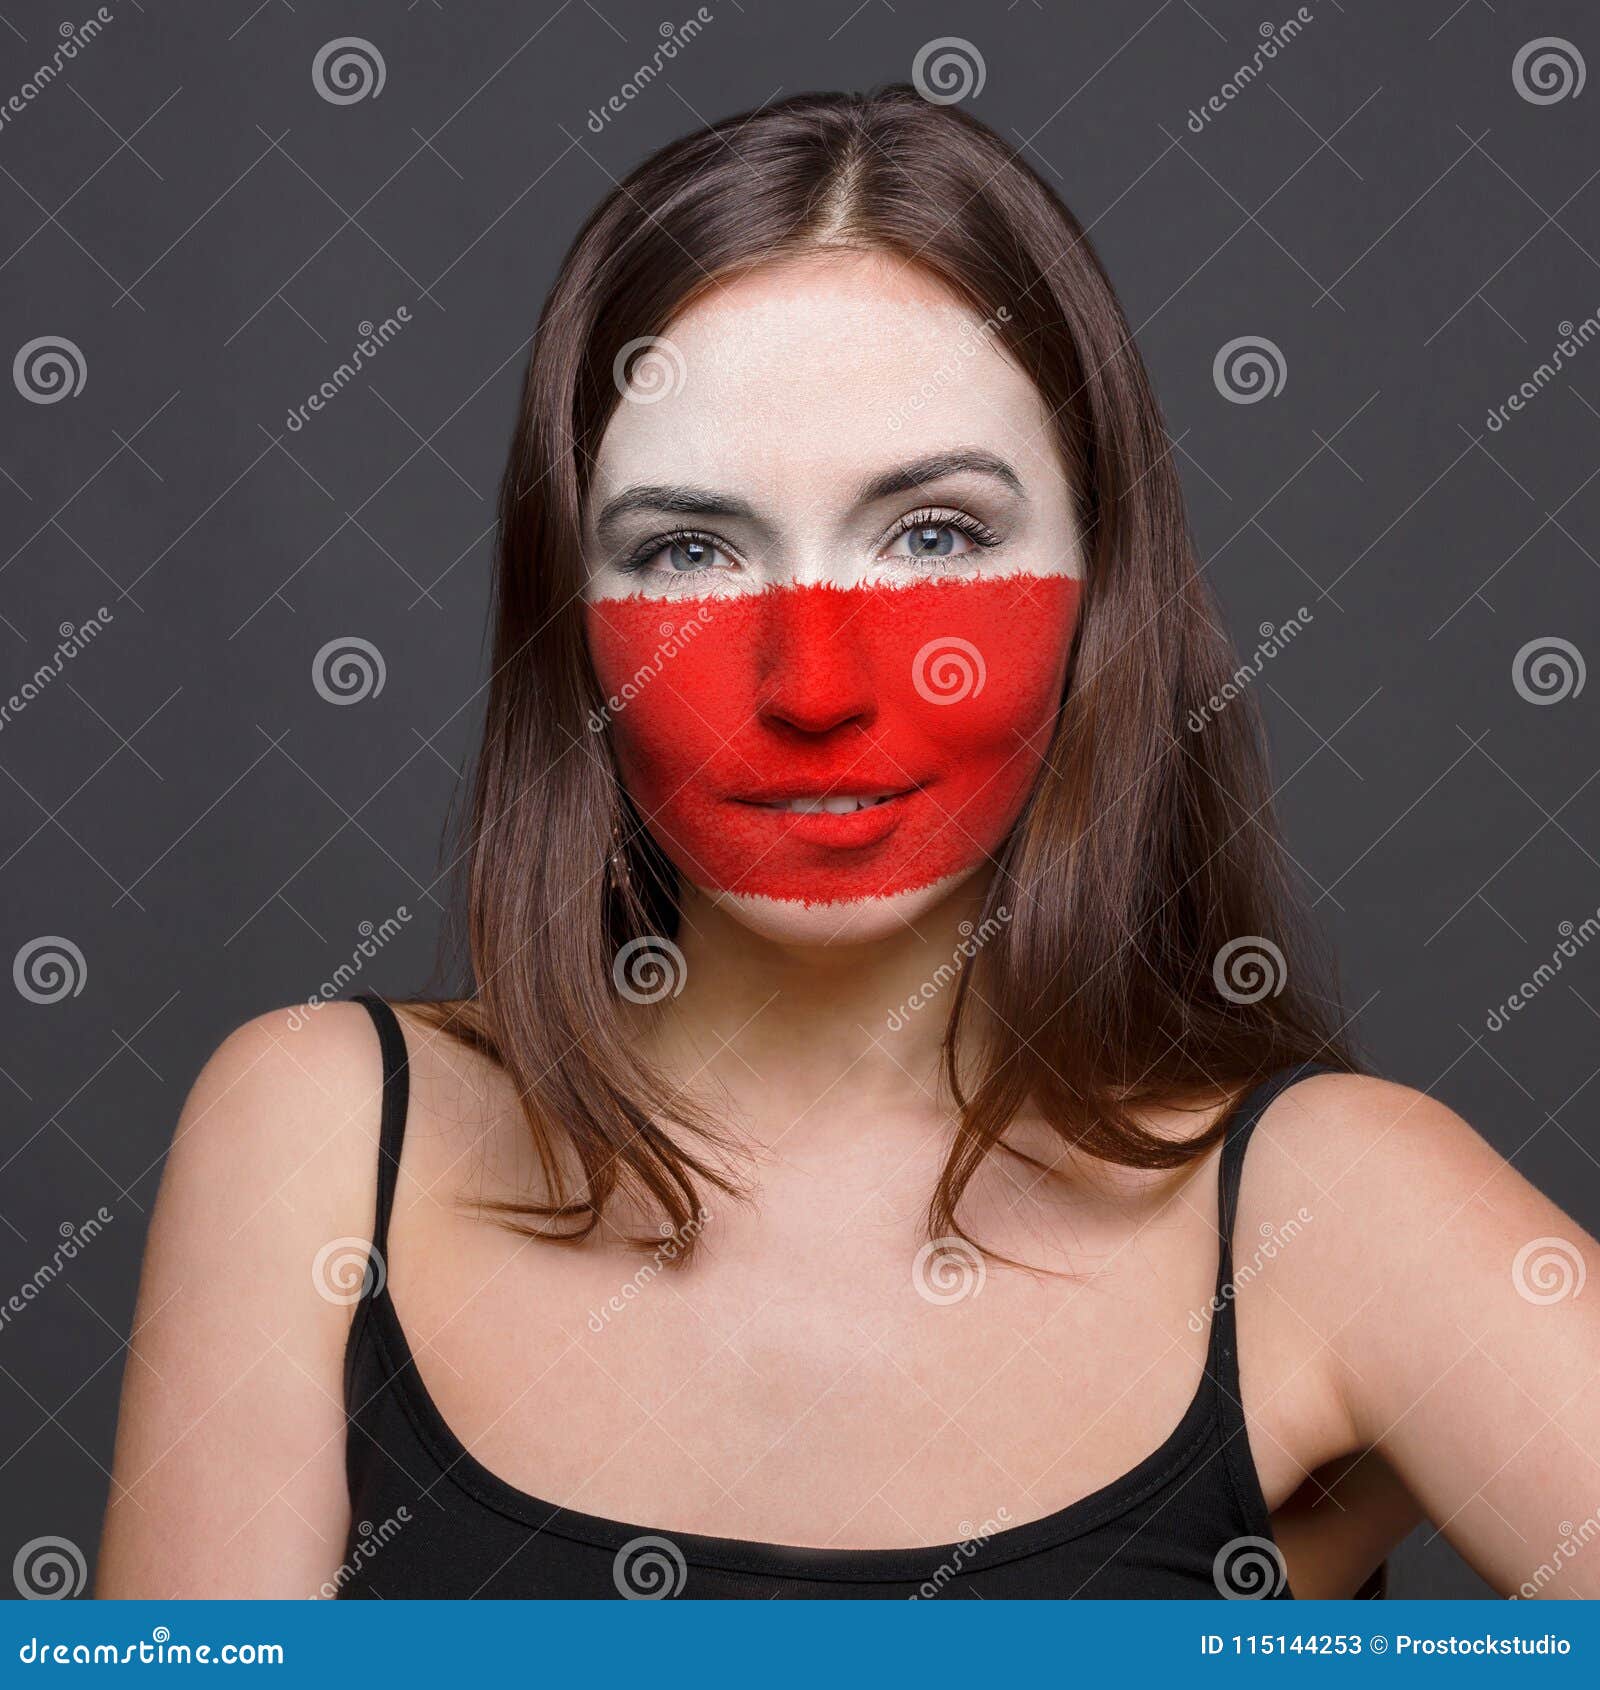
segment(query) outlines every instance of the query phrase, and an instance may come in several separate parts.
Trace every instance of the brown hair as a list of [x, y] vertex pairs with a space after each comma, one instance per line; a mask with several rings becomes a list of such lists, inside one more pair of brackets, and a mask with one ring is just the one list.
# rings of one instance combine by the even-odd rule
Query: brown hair
[[[512, 1220], [546, 1236], [582, 1239], [621, 1198], [692, 1244], [703, 1189], [739, 1192], [728, 1134], [638, 1059], [613, 979], [613, 960], [631, 938], [676, 932], [676, 878], [622, 794], [607, 743], [585, 726], [601, 699], [583, 640], [582, 512], [592, 458], [620, 394], [613, 367], [631, 343], [662, 334], [692, 299], [740, 270], [826, 246], [883, 250], [923, 266], [978, 313], [1043, 395], [1077, 499], [1087, 565], [1084, 597], [1058, 730], [1030, 802], [998, 856], [987, 908], [1018, 910], [962, 969], [945, 1039], [945, 1071], [960, 1110], [954, 1145], [928, 1208], [930, 1235], [961, 1234], [956, 1209], [975, 1171], [1028, 1102], [1065, 1142], [1109, 1163], [1175, 1168], [1214, 1145], [1223, 1123], [1181, 1141], [1154, 1133], [1137, 1117], [1151, 1106], [1226, 1105], [1267, 1072], [1309, 1059], [1350, 1067], [1332, 998], [1318, 995], [1272, 826], [1260, 729], [1246, 698], [1215, 709], [1236, 667], [1199, 576], [1159, 407], [1111, 286], [1083, 230], [1049, 187], [988, 128], [899, 86], [868, 96], [817, 93], [730, 119], [657, 152], [602, 202], [569, 251], [538, 324], [501, 495], [494, 668], [463, 859], [472, 996], [418, 1008], [503, 1066], [521, 1096], [545, 1183], [541, 1201], [505, 1206]], [[984, 1009], [977, 1064], [958, 1073], [958, 1034], [976, 998]], [[627, 872], [607, 874], [618, 839]]]

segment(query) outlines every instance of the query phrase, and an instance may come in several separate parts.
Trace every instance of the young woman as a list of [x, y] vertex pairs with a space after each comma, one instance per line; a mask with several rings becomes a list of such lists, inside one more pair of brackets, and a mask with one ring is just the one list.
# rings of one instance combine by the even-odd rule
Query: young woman
[[542, 315], [502, 495], [496, 650], [467, 851], [471, 996], [393, 1007], [376, 998], [260, 1017], [227, 1039], [197, 1081], [169, 1161], [144, 1274], [99, 1580], [106, 1596], [1318, 1596], [1376, 1592], [1384, 1555], [1426, 1516], [1498, 1591], [1600, 1595], [1600, 1554], [1537, 1576], [1564, 1528], [1599, 1502], [1600, 1298], [1572, 1295], [1598, 1246], [1442, 1104], [1357, 1071], [1285, 896], [1248, 700], [1215, 707], [1233, 667], [1191, 555], [1169, 443], [1128, 328], [1082, 229], [1029, 168], [970, 118], [895, 91], [791, 100], [669, 146], [616, 189], [579, 235]]

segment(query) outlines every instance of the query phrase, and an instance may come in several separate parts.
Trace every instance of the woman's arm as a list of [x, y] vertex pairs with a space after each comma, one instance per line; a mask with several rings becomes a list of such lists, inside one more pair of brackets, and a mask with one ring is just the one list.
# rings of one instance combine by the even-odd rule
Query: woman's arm
[[1299, 1598], [1349, 1597], [1360, 1589], [1398, 1542], [1423, 1520], [1422, 1511], [1391, 1466], [1374, 1450], [1348, 1457], [1315, 1471], [1272, 1517], [1273, 1536], [1284, 1556], [1294, 1594]]
[[1378, 1451], [1435, 1524], [1481, 1577], [1503, 1594], [1600, 1597], [1600, 1548], [1563, 1556], [1558, 1546], [1587, 1519], [1591, 1535], [1600, 1525], [1600, 1245], [1446, 1107], [1412, 1090], [1368, 1079], [1328, 1078], [1297, 1087], [1260, 1129], [1272, 1144], [1263, 1178], [1282, 1187], [1288, 1172], [1315, 1220], [1285, 1256], [1297, 1309], [1325, 1342], [1357, 1445]]
[[147, 1248], [124, 1384], [110, 1498], [96, 1584], [100, 1597], [308, 1597], [339, 1567], [347, 1525], [341, 1359], [352, 1308], [320, 1294], [312, 1272], [320, 1250], [334, 1239], [370, 1237], [380, 1070], [370, 1022], [360, 1005], [335, 1004], [310, 1013], [265, 1015], [229, 1036], [204, 1069], [187, 1101], [164, 1173]]

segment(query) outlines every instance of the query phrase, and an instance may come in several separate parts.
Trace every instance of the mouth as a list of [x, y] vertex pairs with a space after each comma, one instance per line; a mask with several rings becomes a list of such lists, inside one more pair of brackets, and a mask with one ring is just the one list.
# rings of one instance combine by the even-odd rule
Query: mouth
[[842, 816], [877, 807], [904, 795], [909, 789], [853, 794], [823, 794], [765, 799], [747, 799], [742, 801], [760, 808], [801, 815], [817, 814]]
[[794, 785], [733, 799], [743, 815], [768, 817], [777, 837], [786, 839], [803, 848], [815, 847], [833, 851], [857, 851], [881, 845], [896, 831], [922, 786], [918, 785], [893, 788], [875, 787], [840, 791], [796, 790]]

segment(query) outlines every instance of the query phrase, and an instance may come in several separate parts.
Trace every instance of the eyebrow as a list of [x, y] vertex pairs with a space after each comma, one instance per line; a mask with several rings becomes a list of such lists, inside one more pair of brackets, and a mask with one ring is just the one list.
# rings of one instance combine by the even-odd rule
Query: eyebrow
[[[701, 517], [735, 518], [756, 521], [756, 514], [748, 503], [709, 490], [681, 484], [639, 484], [625, 489], [607, 501], [595, 518], [595, 531], [602, 539], [623, 517], [640, 512]], [[1024, 490], [1020, 478], [1005, 460], [984, 451], [957, 450], [928, 456], [886, 471], [866, 482], [858, 493], [857, 504], [866, 505], [919, 488], [958, 473], [980, 474], [995, 479], [1021, 495]]]
[[1024, 491], [1021, 479], [1006, 461], [990, 453], [981, 451], [955, 450], [926, 457], [887, 471], [866, 483], [859, 494], [859, 503], [866, 504], [909, 491], [958, 473], [970, 473], [988, 476], [1001, 482], [1020, 495]]
[[605, 503], [595, 519], [596, 532], [602, 536], [624, 516], [638, 512], [650, 512], [667, 514], [754, 519], [755, 513], [745, 502], [706, 490], [684, 485], [652, 484], [629, 487]]

